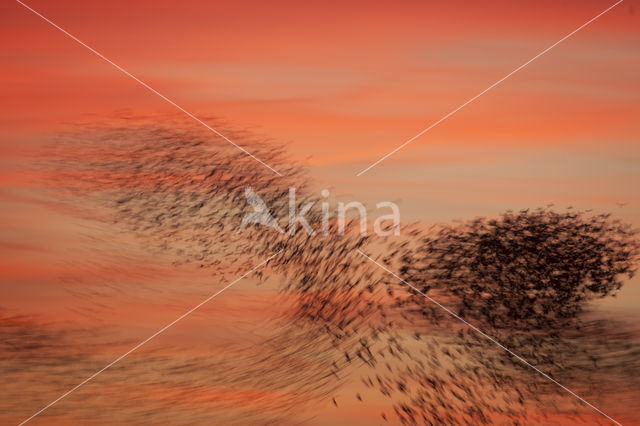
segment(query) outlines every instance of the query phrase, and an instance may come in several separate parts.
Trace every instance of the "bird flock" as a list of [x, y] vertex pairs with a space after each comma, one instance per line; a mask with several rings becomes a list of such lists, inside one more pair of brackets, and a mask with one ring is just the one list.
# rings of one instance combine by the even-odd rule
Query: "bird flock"
[[[327, 402], [337, 411], [346, 401], [341, 390], [348, 381], [359, 381], [362, 387], [389, 402], [379, 413], [380, 423], [425, 424], [519, 424], [585, 421], [608, 424], [608, 420], [424, 297], [428, 295], [583, 397], [598, 399], [607, 386], [636, 398], [640, 389], [640, 348], [637, 331], [623, 321], [601, 318], [590, 310], [592, 300], [614, 295], [635, 271], [639, 250], [635, 230], [605, 214], [544, 208], [512, 212], [445, 225], [406, 224], [399, 237], [362, 236], [357, 231], [358, 221], [348, 222], [346, 235], [338, 235], [334, 221], [327, 235], [283, 234], [255, 223], [239, 228], [244, 214], [252, 210], [245, 197], [248, 186], [263, 199], [276, 219], [288, 216], [288, 187], [296, 186], [298, 206], [315, 203], [306, 220], [317, 229], [321, 220], [320, 197], [312, 191], [313, 181], [303, 167], [292, 163], [284, 147], [244, 131], [226, 130], [228, 137], [251, 147], [251, 151], [283, 174], [281, 178], [202, 132], [176, 118], [120, 117], [114, 124], [80, 126], [56, 137], [43, 161], [50, 172], [50, 188], [71, 212], [132, 235], [148, 252], [168, 254], [175, 265], [204, 269], [219, 277], [238, 275], [280, 250], [267, 269], [254, 273], [265, 282], [273, 272], [287, 313], [278, 323], [276, 335], [264, 339], [257, 348], [234, 355], [242, 360], [233, 366], [210, 359], [196, 359], [195, 363], [216, 373], [200, 386], [233, 384], [285, 392], [288, 396], [247, 411], [245, 419], [224, 419], [230, 423], [269, 423], [286, 421], [288, 413]], [[358, 253], [360, 249], [420, 290], [420, 294]], [[157, 369], [178, 368], [176, 360], [157, 361]], [[348, 398], [365, 405], [368, 399], [358, 392]], [[207, 417], [193, 417], [195, 423]]]

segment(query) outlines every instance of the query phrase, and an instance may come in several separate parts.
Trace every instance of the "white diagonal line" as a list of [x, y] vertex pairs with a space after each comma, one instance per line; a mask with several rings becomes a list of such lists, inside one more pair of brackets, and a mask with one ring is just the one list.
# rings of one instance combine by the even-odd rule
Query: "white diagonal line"
[[459, 320], [478, 333], [504, 350], [532, 369], [558, 386], [614, 423], [620, 426], [623, 425], [609, 416], [601, 410], [590, 403], [530, 363], [525, 359], [515, 353], [495, 339], [487, 334], [452, 311], [421, 291], [369, 256], [357, 248], [358, 252], [379, 267], [399, 280], [448, 313], [455, 318]]
[[117, 64], [112, 61], [96, 50], [79, 39], [44, 16], [40, 13], [21, 1], [17, 0], [15, 1], [57, 29], [101, 58], [135, 81], [167, 102], [179, 110], [237, 148], [281, 177], [283, 175], [279, 172], [224, 135], [198, 118], [190, 112], [186, 110], [167, 97], [156, 90]]
[[90, 376], [74, 387], [47, 405], [19, 424], [22, 425], [28, 422], [82, 386], [139, 348], [196, 310], [254, 271], [262, 266], [279, 254], [282, 250], [279, 251], [251, 269], [247, 272], [218, 291], [213, 294], [197, 305], [141, 342], [95, 373]]
[[360, 176], [372, 168], [420, 137], [433, 128], [469, 104], [501, 83], [505, 80], [525, 67], [558, 45], [579, 31], [584, 28], [621, 3], [624, 0], [620, 0], [614, 4], [565, 36], [547, 48], [494, 83], [484, 90], [462, 104], [405, 142], [364, 169], [359, 172], [356, 176]]

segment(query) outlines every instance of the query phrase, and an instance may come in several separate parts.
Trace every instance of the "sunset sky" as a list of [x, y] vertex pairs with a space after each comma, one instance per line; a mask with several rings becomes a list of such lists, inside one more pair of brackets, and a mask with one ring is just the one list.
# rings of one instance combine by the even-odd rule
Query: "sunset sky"
[[[317, 190], [328, 188], [337, 201], [359, 200], [375, 210], [375, 203], [388, 200], [399, 203], [403, 222], [442, 223], [515, 209], [545, 207], [592, 209], [640, 227], [640, 1], [626, 0], [362, 176], [357, 173], [612, 5], [615, 1], [425, 1], [375, 2], [117, 1], [101, 2], [28, 0], [28, 5], [203, 121], [223, 124], [226, 129], [251, 132], [257, 138], [286, 146], [292, 163], [306, 166]], [[40, 192], [45, 186], [41, 149], [75, 126], [115, 122], [123, 115], [158, 117], [176, 113], [176, 109], [17, 2], [2, 1], [0, 13], [0, 309], [12, 314], [37, 315], [43, 323], [79, 323], [87, 316], [89, 296], [73, 285], [88, 279], [153, 284], [161, 295], [138, 292], [130, 299], [114, 299], [102, 314], [89, 315], [92, 321], [115, 329], [122, 345], [108, 350], [108, 360], [149, 334], [201, 298], [209, 278], [187, 269], [173, 269], [167, 259], [140, 257], [131, 241], [114, 241], [97, 248], [85, 236], [107, 234], [67, 215]], [[216, 302], [219, 309], [170, 334], [178, 346], [191, 347], [201, 339], [213, 347], [236, 333], [219, 330], [203, 338], [197, 327], [210, 320], [222, 326], [240, 313], [245, 321], [242, 334], [261, 321], [252, 304], [266, 310], [275, 294], [265, 291], [264, 298], [237, 290]], [[607, 308], [637, 315], [640, 304], [640, 282], [636, 277]], [[350, 407], [345, 422], [378, 421], [376, 404]], [[22, 420], [36, 410], [38, 404], [0, 413], [0, 422]], [[340, 420], [328, 403], [317, 409], [319, 419]], [[194, 287], [173, 291], [172, 282], [179, 278], [193, 281]], [[70, 386], [48, 387], [42, 401], [50, 400]], [[61, 408], [59, 422], [72, 423]], [[77, 374], [67, 384], [77, 383], [85, 374]], [[126, 328], [132, 318], [137, 326]]]
[[[332, 4], [183, 2], [111, 2], [99, 5], [83, 2], [35, 2], [34, 8], [196, 116], [215, 117], [232, 125], [288, 145], [293, 158], [311, 166], [315, 178], [353, 196], [368, 196], [374, 187], [378, 199], [403, 198], [405, 212], [412, 218], [446, 220], [467, 215], [472, 207], [476, 213], [489, 213], [505, 207], [552, 203], [616, 209], [616, 203], [629, 203], [620, 212], [627, 220], [638, 216], [633, 183], [637, 175], [639, 31], [636, 3], [624, 2], [377, 167], [356, 179], [353, 175], [608, 7], [600, 1], [552, 2], [408, 2], [402, 4], [342, 2]], [[13, 155], [40, 134], [79, 120], [91, 121], [122, 110], [144, 115], [170, 111], [174, 108], [15, 2], [2, 2], [2, 92], [3, 154]]]

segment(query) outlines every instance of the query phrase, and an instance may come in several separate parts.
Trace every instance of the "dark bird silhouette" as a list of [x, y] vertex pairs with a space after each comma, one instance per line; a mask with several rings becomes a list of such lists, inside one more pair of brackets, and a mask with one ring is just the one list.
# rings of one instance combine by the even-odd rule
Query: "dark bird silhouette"
[[[220, 381], [288, 392], [293, 399], [267, 407], [274, 412], [298, 409], [304, 395], [323, 401], [340, 389], [349, 371], [364, 371], [361, 383], [387, 397], [398, 420], [404, 424], [485, 424], [500, 418], [522, 425], [532, 412], [584, 413], [584, 406], [428, 300], [357, 253], [369, 246], [371, 256], [423, 292], [473, 323], [553, 377], [560, 371], [578, 381], [588, 372], [615, 367], [604, 361], [612, 352], [626, 361], [629, 370], [640, 372], [636, 346], [624, 347], [633, 333], [618, 333], [587, 316], [588, 301], [615, 294], [635, 271], [639, 252], [635, 230], [611, 217], [572, 210], [530, 209], [440, 226], [406, 225], [401, 236], [393, 239], [359, 235], [357, 221], [347, 222], [345, 235], [339, 235], [336, 221], [329, 222], [327, 235], [309, 235], [300, 228], [294, 235], [270, 229], [289, 214], [288, 188], [295, 185], [297, 209], [311, 202], [313, 206], [306, 218], [314, 230], [322, 227], [321, 198], [310, 190], [310, 179], [303, 167], [291, 165], [284, 150], [241, 133], [233, 136], [285, 176], [277, 177], [226, 145], [210, 142], [209, 136], [176, 123], [157, 124], [131, 121], [123, 128], [100, 128], [61, 138], [49, 155], [54, 165], [51, 182], [64, 190], [64, 197], [102, 213], [97, 220], [118, 226], [137, 237], [148, 250], [172, 255], [175, 266], [192, 264], [215, 275], [245, 273], [258, 258], [282, 250], [270, 264], [279, 274], [279, 287], [288, 315], [278, 326], [278, 333], [236, 360], [236, 365], [250, 366], [251, 375], [228, 364], [210, 365]], [[267, 226], [248, 221], [238, 230], [247, 211], [268, 211]], [[612, 337], [610, 344], [590, 339], [598, 331]], [[260, 195], [260, 201], [247, 205], [247, 193]]]

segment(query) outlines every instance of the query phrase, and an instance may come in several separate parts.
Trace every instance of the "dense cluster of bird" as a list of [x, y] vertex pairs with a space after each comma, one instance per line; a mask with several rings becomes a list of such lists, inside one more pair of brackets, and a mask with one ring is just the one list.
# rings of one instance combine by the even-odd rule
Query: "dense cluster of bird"
[[[284, 150], [244, 132], [225, 132], [231, 139], [249, 144], [253, 154], [284, 174], [281, 178], [232, 147], [211, 141], [211, 136], [173, 119], [158, 125], [157, 120], [128, 119], [124, 125], [86, 128], [60, 136], [50, 152], [53, 187], [73, 205], [74, 212], [117, 226], [124, 232], [135, 234], [150, 251], [170, 253], [177, 263], [210, 269], [214, 274], [241, 274], [272, 254], [282, 250], [269, 264], [283, 277], [279, 289], [291, 299], [288, 315], [281, 324], [281, 336], [265, 341], [259, 355], [244, 355], [240, 368], [228, 369], [221, 381], [249, 383], [268, 382], [271, 388], [289, 389], [297, 395], [321, 389], [316, 395], [341, 406], [335, 393], [353, 370], [362, 376], [362, 384], [392, 401], [393, 412], [381, 412], [381, 421], [397, 420], [404, 424], [448, 424], [523, 423], [538, 416], [559, 414], [570, 416], [591, 415], [590, 409], [403, 283], [357, 253], [360, 248], [428, 294], [532, 362], [553, 377], [560, 375], [586, 396], [598, 395], [575, 372], [603, 373], [620, 367], [606, 364], [608, 347], [580, 331], [595, 325], [582, 314], [589, 299], [609, 295], [621, 287], [623, 278], [632, 274], [639, 253], [634, 231], [604, 215], [548, 209], [505, 213], [497, 218], [481, 218], [455, 225], [428, 228], [419, 224], [403, 227], [402, 236], [394, 239], [359, 235], [350, 224], [345, 235], [339, 236], [331, 222], [332, 233], [311, 236], [299, 229], [294, 236], [254, 224], [239, 230], [243, 215], [250, 210], [244, 193], [248, 186], [263, 199], [277, 221], [288, 216], [288, 187], [296, 187], [298, 209], [310, 201], [316, 203], [306, 219], [317, 230], [320, 226], [320, 197], [312, 194], [312, 182], [302, 167], [291, 166]], [[638, 342], [627, 336], [608, 339], [631, 370], [639, 371]], [[304, 366], [306, 374], [298, 374], [300, 353], [317, 364]], [[296, 401], [290, 401], [279, 409], [293, 410]]]
[[585, 212], [573, 211], [556, 212], [547, 208], [533, 211], [507, 212], [496, 218], [480, 218], [453, 226], [444, 227], [434, 234], [423, 237], [414, 249], [405, 251], [402, 256], [400, 272], [412, 282], [423, 283], [456, 296], [459, 315], [486, 322], [493, 326], [544, 328], [554, 328], [560, 321], [573, 319], [585, 306], [585, 302], [595, 298], [608, 296], [621, 288], [624, 279], [633, 277], [639, 251], [635, 232], [630, 226], [611, 219], [609, 214], [589, 215]]

